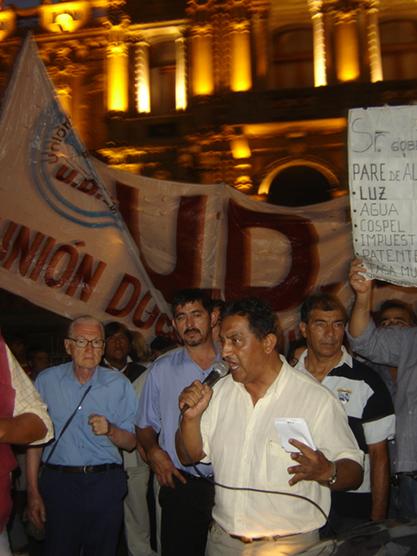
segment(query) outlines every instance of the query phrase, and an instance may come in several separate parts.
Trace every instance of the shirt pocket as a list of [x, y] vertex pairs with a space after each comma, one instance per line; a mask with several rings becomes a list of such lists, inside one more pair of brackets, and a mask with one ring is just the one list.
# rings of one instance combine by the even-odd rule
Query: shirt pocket
[[286, 487], [290, 488], [288, 482], [292, 476], [288, 472], [288, 467], [289, 467], [297, 463], [291, 459], [290, 454], [286, 452], [276, 440], [268, 439], [266, 446], [266, 476], [268, 484], [283, 488]]

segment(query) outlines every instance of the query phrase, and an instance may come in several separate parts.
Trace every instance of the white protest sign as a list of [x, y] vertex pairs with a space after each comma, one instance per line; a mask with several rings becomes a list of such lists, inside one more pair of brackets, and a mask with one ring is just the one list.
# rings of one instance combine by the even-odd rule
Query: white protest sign
[[355, 254], [363, 260], [368, 270], [367, 276], [403, 286], [417, 286], [417, 106], [399, 106], [350, 110], [349, 115], [349, 176], [353, 233], [353, 243]]

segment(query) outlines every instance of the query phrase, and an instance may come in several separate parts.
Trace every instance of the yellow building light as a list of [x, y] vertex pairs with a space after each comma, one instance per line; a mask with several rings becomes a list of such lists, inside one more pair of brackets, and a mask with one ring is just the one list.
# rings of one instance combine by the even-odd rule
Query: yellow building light
[[175, 42], [176, 52], [176, 65], [175, 88], [175, 98], [176, 110], [185, 110], [187, 107], [186, 78], [185, 46], [185, 41], [183, 37], [178, 37]]
[[8, 35], [10, 35], [15, 28], [15, 24], [16, 16], [14, 11], [10, 9], [4, 9], [0, 11], [0, 41], [4, 40]]
[[60, 27], [63, 32], [70, 32], [74, 30], [75, 26], [75, 21], [71, 14], [64, 12], [62, 12], [55, 17], [55, 23]]
[[209, 32], [203, 31], [193, 36], [192, 41], [192, 89], [194, 95], [208, 95], [212, 94], [214, 90], [213, 67], [212, 38]]
[[72, 113], [72, 103], [71, 90], [69, 86], [62, 86], [56, 88], [56, 92], [61, 106], [67, 115], [71, 117]]
[[359, 56], [359, 49], [357, 31], [355, 20], [336, 24], [336, 41], [337, 63], [337, 77], [340, 82], [352, 81], [358, 79], [360, 75]]
[[250, 158], [251, 152], [247, 139], [243, 136], [231, 140], [231, 145], [232, 155], [234, 159], [238, 160]]
[[76, 1], [42, 4], [38, 7], [40, 18], [40, 22], [43, 28], [48, 31], [53, 33], [74, 32], [78, 30], [88, 22], [91, 12], [91, 4], [86, 0], [76, 0]]
[[149, 58], [149, 45], [144, 40], [137, 45], [136, 52], [135, 70], [136, 86], [136, 110], [140, 113], [148, 113], [151, 111], [150, 94]]
[[128, 64], [127, 47], [125, 43], [117, 43], [109, 45], [107, 53], [107, 73], [108, 77], [107, 98], [107, 107], [109, 111], [127, 111], [128, 107]]
[[232, 50], [231, 65], [231, 90], [237, 92], [249, 90], [252, 86], [251, 69], [251, 56], [249, 40], [249, 29], [246, 23], [240, 23], [235, 25], [231, 35], [231, 46]]

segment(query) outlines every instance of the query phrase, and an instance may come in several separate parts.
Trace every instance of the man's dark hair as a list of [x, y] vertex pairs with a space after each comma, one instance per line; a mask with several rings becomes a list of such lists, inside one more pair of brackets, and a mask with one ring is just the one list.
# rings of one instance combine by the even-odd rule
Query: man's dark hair
[[104, 326], [105, 338], [106, 340], [112, 336], [118, 333], [123, 333], [127, 338], [129, 342], [130, 345], [132, 341], [132, 337], [131, 333], [125, 325], [121, 323], [116, 321], [113, 321], [108, 323]]
[[379, 326], [381, 321], [383, 320], [383, 313], [390, 309], [400, 309], [406, 311], [413, 326], [417, 326], [417, 318], [410, 304], [399, 299], [394, 298], [384, 301], [381, 305], [378, 311], [375, 316], [377, 326]]
[[227, 302], [222, 312], [222, 320], [227, 317], [236, 315], [248, 318], [249, 328], [260, 341], [271, 333], [275, 335], [279, 338], [279, 329], [277, 316], [268, 303], [258, 298], [244, 298], [239, 300]]
[[177, 291], [175, 294], [172, 301], [172, 308], [174, 315], [176, 311], [177, 307], [185, 305], [187, 303], [200, 302], [204, 308], [207, 312], [211, 313], [212, 301], [205, 290], [196, 288], [190, 288]]
[[211, 302], [211, 310], [218, 309], [222, 312], [226, 304], [224, 300], [218, 298], [216, 299], [212, 299]]
[[345, 323], [348, 319], [347, 313], [345, 307], [337, 297], [328, 293], [320, 292], [307, 297], [301, 307], [300, 314], [301, 322], [308, 323], [311, 312], [314, 310], [331, 311], [340, 310], [343, 316]]

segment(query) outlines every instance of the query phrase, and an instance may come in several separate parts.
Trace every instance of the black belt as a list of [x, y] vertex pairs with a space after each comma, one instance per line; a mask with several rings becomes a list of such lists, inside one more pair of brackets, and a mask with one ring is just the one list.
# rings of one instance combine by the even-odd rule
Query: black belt
[[207, 480], [212, 482], [214, 477], [213, 475], [205, 476], [194, 475], [183, 470], [182, 469], [178, 469], [178, 471], [188, 479], [191, 480]]
[[391, 484], [394, 486], [398, 486], [401, 477], [409, 477], [416, 481], [417, 481], [417, 471], [411, 471], [409, 472], [398, 472], [391, 476]]
[[114, 469], [122, 469], [122, 464], [111, 463], [95, 465], [77, 466], [70, 466], [58, 465], [49, 463], [45, 463], [44, 466], [49, 469], [66, 473], [92, 473], [103, 472]]

